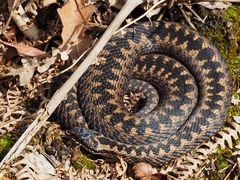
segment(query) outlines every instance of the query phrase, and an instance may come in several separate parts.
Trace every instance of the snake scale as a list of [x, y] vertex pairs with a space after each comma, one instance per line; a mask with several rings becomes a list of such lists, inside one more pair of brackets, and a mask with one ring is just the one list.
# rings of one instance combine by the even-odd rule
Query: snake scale
[[[150, 23], [140, 23], [126, 29], [121, 33], [114, 35], [96, 59], [96, 63], [90, 66], [80, 79], [78, 83], [70, 92], [57, 111], [58, 118], [63, 125], [74, 133], [84, 147], [93, 153], [115, 158], [121, 155], [128, 163], [134, 163], [142, 161], [157, 165], [161, 165], [195, 148], [216, 133], [221, 127], [225, 121], [228, 107], [230, 103], [232, 82], [226, 65], [218, 50], [208, 40], [189, 28], [173, 22], [154, 22]], [[131, 84], [137, 92], [143, 90], [143, 94], [147, 96], [152, 95], [151, 99], [146, 97], [145, 105], [149, 104], [148, 100], [155, 101], [146, 113], [143, 106], [137, 113], [128, 112], [123, 102], [124, 95], [129, 91], [129, 82], [133, 80]], [[136, 88], [144, 82], [144, 88]]]

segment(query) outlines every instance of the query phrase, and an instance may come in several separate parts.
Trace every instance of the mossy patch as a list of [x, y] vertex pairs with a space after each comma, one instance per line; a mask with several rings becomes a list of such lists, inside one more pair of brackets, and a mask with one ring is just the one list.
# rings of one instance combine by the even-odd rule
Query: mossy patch
[[230, 149], [226, 148], [224, 149], [220, 149], [222, 148], [218, 147], [215, 154], [210, 155], [210, 158], [214, 160], [214, 162], [215, 166], [211, 166], [211, 168], [213, 168], [209, 177], [210, 180], [224, 179], [225, 175], [226, 177], [226, 172], [230, 167], [231, 169], [232, 165], [227, 159], [230, 159], [232, 157], [232, 153]]
[[[219, 12], [214, 14], [215, 13], [209, 12], [208, 14], [208, 18], [205, 24], [202, 25], [196, 24], [197, 28], [201, 34], [205, 36], [217, 46], [224, 58], [228, 66], [231, 75], [234, 82], [233, 92], [236, 92], [237, 88], [238, 81], [238, 77], [240, 72], [240, 46], [239, 48], [240, 40], [240, 7], [238, 6], [232, 6], [229, 8], [224, 12], [220, 11]], [[206, 10], [205, 10], [201, 13], [206, 15]]]
[[85, 168], [90, 169], [95, 169], [96, 166], [94, 162], [90, 159], [85, 156], [85, 155], [82, 154], [78, 157], [80, 158], [72, 163], [74, 168], [78, 170], [80, 170], [85, 167]]
[[9, 134], [7, 134], [1, 137], [0, 138], [0, 160], [4, 159], [3, 158], [12, 146], [13, 146], [14, 142], [14, 141], [11, 135]]
[[236, 142], [236, 144], [240, 144], [240, 139], [237, 139]]
[[76, 148], [72, 158], [72, 163], [75, 169], [80, 170], [84, 168], [91, 169], [95, 169], [96, 167], [96, 165], [94, 161], [90, 159], [86, 156], [77, 148], [77, 150]]
[[224, 14], [224, 17], [226, 21], [232, 21], [230, 20], [235, 21], [239, 21], [240, 15], [240, 10], [238, 6], [232, 5], [232, 6], [228, 8]]

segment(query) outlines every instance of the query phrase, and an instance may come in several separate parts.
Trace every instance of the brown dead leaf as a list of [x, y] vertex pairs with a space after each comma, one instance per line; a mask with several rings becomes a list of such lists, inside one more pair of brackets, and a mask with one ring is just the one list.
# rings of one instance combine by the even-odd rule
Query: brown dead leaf
[[8, 42], [11, 42], [16, 41], [16, 36], [17, 32], [16, 28], [14, 28], [10, 27], [12, 28], [7, 31], [3, 33], [4, 37], [6, 38]]
[[20, 56], [24, 56], [37, 57], [43, 58], [48, 56], [48, 53], [47, 53], [36, 48], [25, 45], [20, 43], [14, 44], [10, 43], [0, 40], [0, 42], [8, 46], [15, 48]]
[[68, 41], [74, 42], [78, 40], [78, 37], [82, 37], [84, 32], [87, 29], [84, 26], [85, 21], [87, 21], [90, 17], [95, 9], [95, 7], [94, 5], [84, 6], [84, 3], [81, 1], [73, 0], [69, 0], [63, 7], [58, 9], [58, 13], [61, 19], [63, 26], [62, 35], [63, 43], [61, 44], [65, 45]]
[[82, 38], [78, 41], [74, 43], [71, 47], [70, 49], [69, 47], [69, 55], [70, 55], [72, 59], [76, 59], [85, 51], [92, 45], [93, 39], [89, 38], [91, 37], [86, 36]]

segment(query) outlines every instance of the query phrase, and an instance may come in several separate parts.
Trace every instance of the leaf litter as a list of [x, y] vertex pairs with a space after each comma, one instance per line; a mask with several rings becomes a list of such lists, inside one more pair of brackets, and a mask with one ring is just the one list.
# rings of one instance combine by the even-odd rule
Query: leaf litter
[[[21, 15], [11, 12], [14, 10], [13, 1], [7, 1], [11, 6], [9, 13], [13, 16], [9, 24], [7, 23], [8, 17], [0, 13], [0, 18], [3, 18], [0, 27], [1, 33], [0, 48], [2, 51], [0, 55], [1, 66], [0, 81], [0, 115], [1, 119], [0, 126], [0, 131], [1, 135], [8, 133], [14, 133], [17, 127], [21, 127], [23, 122], [29, 123], [38, 115], [34, 113], [48, 101], [48, 97], [46, 93], [51, 87], [51, 80], [73, 64], [77, 64], [76, 59], [93, 45], [95, 41], [102, 33], [105, 29], [105, 25], [110, 23], [109, 19], [104, 19], [104, 13], [109, 12], [114, 16], [118, 13], [116, 9], [121, 9], [124, 1], [82, 1], [69, 0], [69, 2], [63, 5], [56, 5], [56, 1], [44, 1], [41, 5], [34, 2], [27, 1], [26, 3], [21, 4]], [[4, 178], [11, 176], [20, 179], [28, 178], [37, 179], [44, 177], [47, 179], [60, 179], [64, 178], [79, 179], [112, 179], [116, 178], [125, 179], [131, 179], [134, 177], [132, 168], [120, 158], [118, 162], [114, 162], [110, 163], [105, 160], [85, 160], [84, 163], [94, 162], [95, 164], [93, 169], [88, 169], [83, 162], [77, 162], [83, 165], [81, 169], [77, 169], [73, 166], [73, 162], [74, 149], [80, 145], [69, 137], [68, 132], [63, 132], [59, 127], [50, 122], [45, 125], [36, 137], [32, 141], [17, 159], [0, 172], [0, 176]], [[237, 122], [230, 122], [215, 136], [195, 150], [172, 162], [158, 170], [154, 175], [147, 175], [151, 178], [164, 179], [165, 177], [161, 174], [168, 174], [168, 179], [181, 178], [207, 178], [206, 174], [216, 171], [216, 159], [214, 154], [220, 149], [231, 149], [231, 156], [226, 159], [234, 163], [226, 166], [226, 170], [221, 170], [229, 177], [229, 172], [236, 175], [240, 168], [239, 151], [240, 149], [239, 144], [240, 128], [238, 119], [239, 115], [231, 117]], [[41, 9], [55, 9], [59, 16], [54, 17], [49, 23], [51, 28], [43, 30], [38, 27], [37, 16]], [[209, 9], [225, 9], [231, 6], [231, 3], [209, 3], [199, 4]], [[42, 40], [39, 35], [42, 30], [46, 34], [53, 29], [59, 29], [58, 25], [62, 31], [48, 34], [55, 36], [49, 38], [45, 35], [46, 41]], [[33, 25], [29, 27], [29, 23], [24, 23], [25, 29], [19, 26], [25, 17]], [[9, 5], [5, 2], [0, 6], [0, 10], [6, 10]], [[239, 98], [235, 95], [232, 100], [233, 104], [239, 104]], [[14, 48], [16, 52], [13, 57], [7, 49]], [[33, 38], [25, 32], [30, 29], [36, 38]], [[160, 8], [152, 17], [161, 15], [162, 11]], [[185, 9], [183, 12], [193, 18], [190, 12]], [[130, 22], [134, 21], [134, 16], [130, 16]], [[148, 5], [140, 7], [145, 11]], [[86, 152], [88, 157], [96, 158]], [[47, 15], [45, 21], [49, 20]], [[131, 173], [126, 169], [131, 169]], [[213, 153], [214, 158], [210, 157]]]

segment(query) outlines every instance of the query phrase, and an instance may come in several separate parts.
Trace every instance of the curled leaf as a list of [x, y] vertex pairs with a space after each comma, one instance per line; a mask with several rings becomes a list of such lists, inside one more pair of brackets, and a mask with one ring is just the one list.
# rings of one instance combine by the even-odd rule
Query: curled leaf
[[48, 53], [47, 53], [36, 48], [25, 45], [20, 43], [14, 44], [10, 43], [0, 40], [0, 42], [8, 46], [12, 47], [16, 49], [20, 57], [21, 56], [25, 56], [36, 57], [43, 58], [48, 56]]

